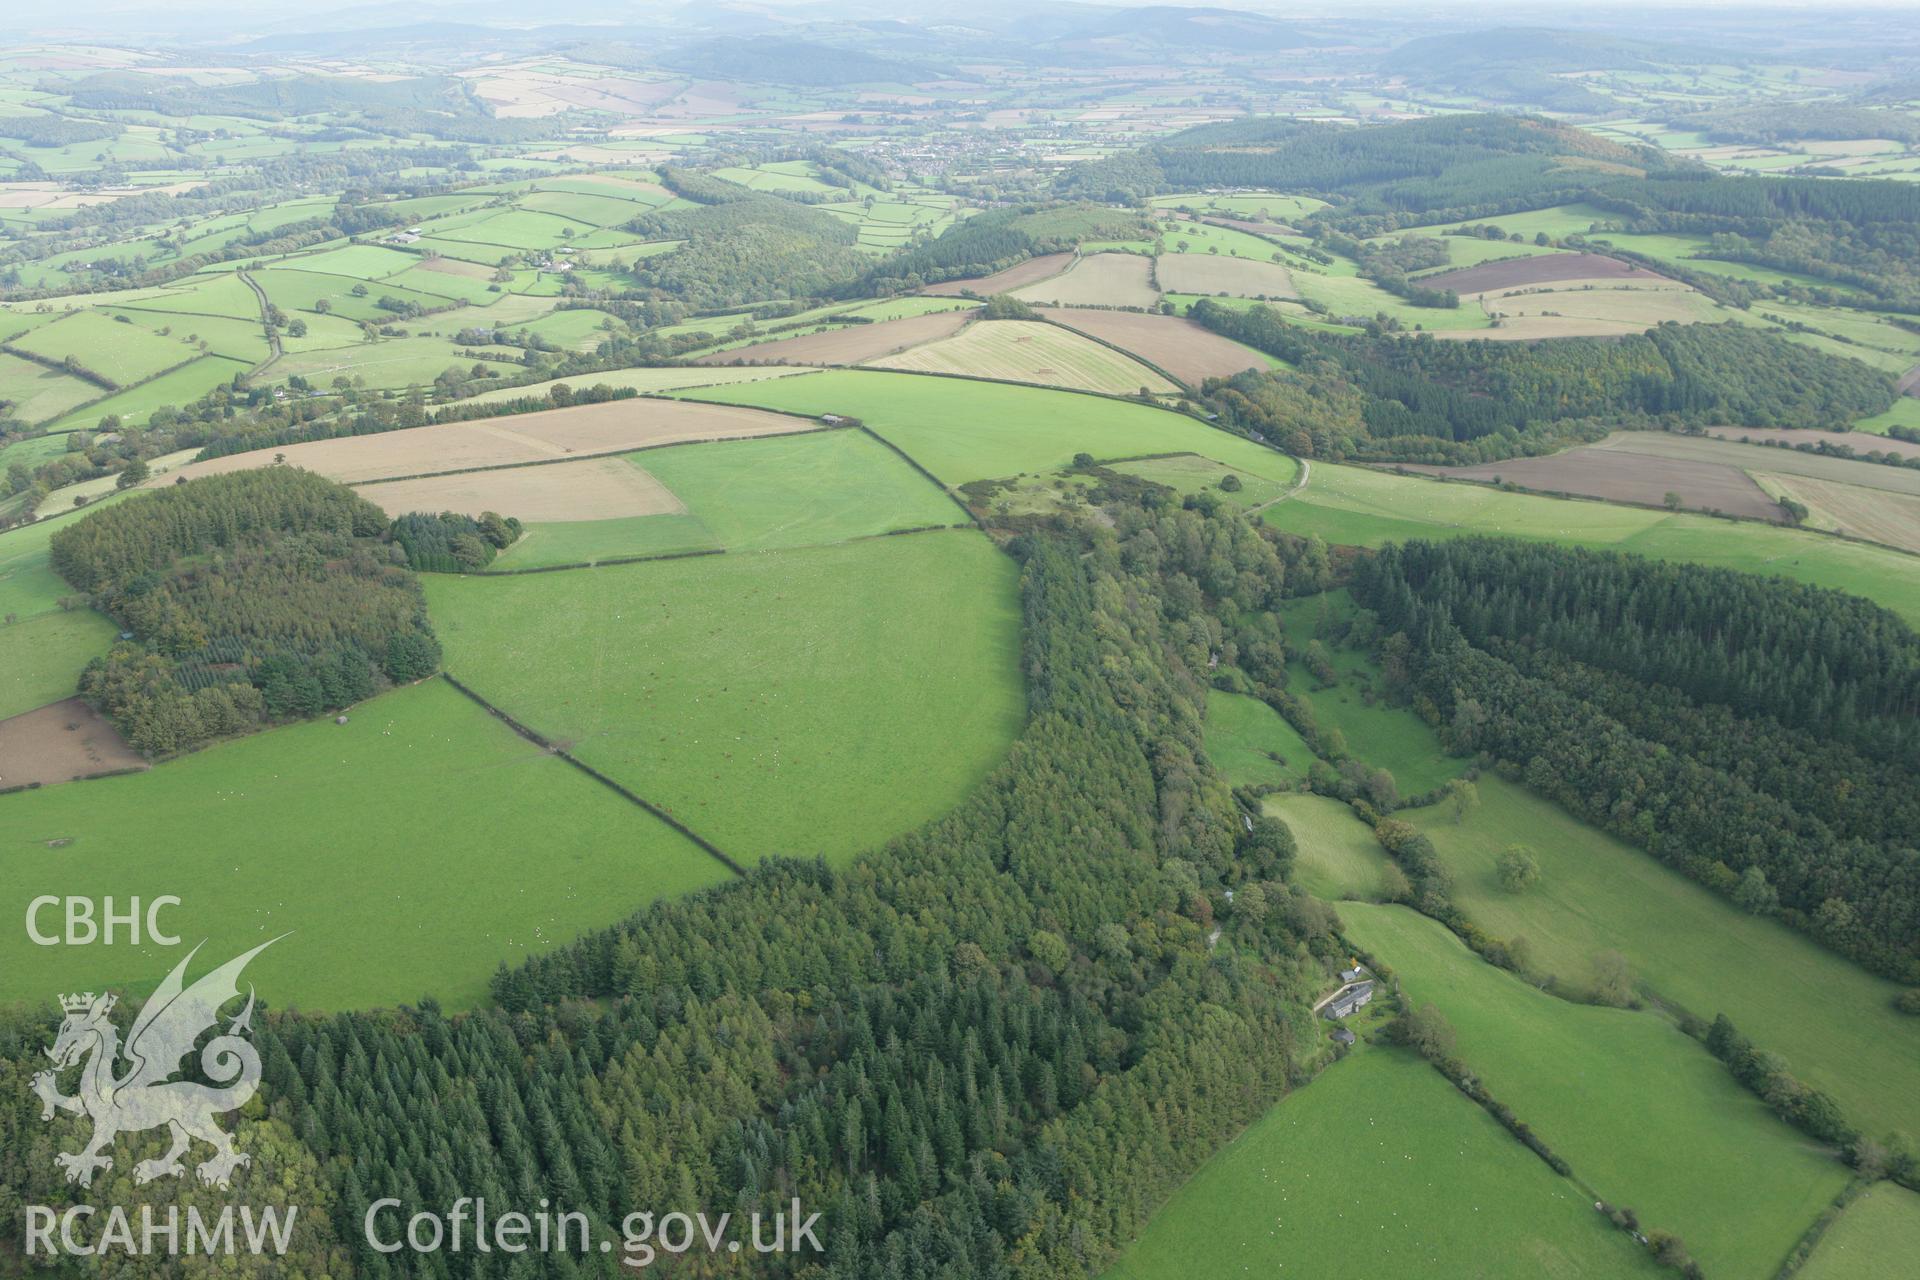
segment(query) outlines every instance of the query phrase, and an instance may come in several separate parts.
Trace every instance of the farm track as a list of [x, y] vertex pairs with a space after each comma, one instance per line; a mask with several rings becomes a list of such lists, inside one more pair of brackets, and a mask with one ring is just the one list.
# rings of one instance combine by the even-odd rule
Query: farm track
[[247, 376], [251, 378], [263, 374], [283, 357], [284, 351], [279, 333], [271, 322], [271, 304], [263, 287], [245, 270], [235, 272], [255, 295], [260, 307], [260, 320], [270, 348], [269, 358], [251, 370]]

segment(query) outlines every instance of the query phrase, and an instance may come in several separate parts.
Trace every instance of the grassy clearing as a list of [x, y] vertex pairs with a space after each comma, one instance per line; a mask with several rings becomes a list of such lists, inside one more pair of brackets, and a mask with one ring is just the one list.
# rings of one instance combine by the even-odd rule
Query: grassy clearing
[[[1403, 799], [1427, 793], [1463, 772], [1467, 762], [1446, 755], [1434, 730], [1410, 711], [1367, 696], [1379, 672], [1366, 652], [1336, 642], [1337, 630], [1354, 617], [1356, 610], [1349, 595], [1343, 590], [1298, 600], [1284, 618], [1290, 647], [1297, 659], [1290, 667], [1294, 692], [1310, 703], [1321, 730], [1337, 729], [1353, 757], [1393, 773]], [[1339, 681], [1324, 690], [1298, 659], [1317, 638], [1327, 652]]]
[[[1461, 823], [1439, 809], [1411, 815], [1455, 873], [1455, 901], [1478, 923], [1499, 937], [1525, 936], [1539, 969], [1580, 987], [1589, 979], [1592, 955], [1604, 949], [1619, 950], [1656, 994], [1708, 1019], [1723, 1012], [1758, 1045], [1785, 1057], [1796, 1074], [1835, 1097], [1851, 1119], [1872, 1134], [1892, 1129], [1920, 1132], [1920, 1020], [1899, 1015], [1891, 1006], [1898, 989], [1780, 924], [1751, 916], [1645, 854], [1576, 819], [1518, 785], [1487, 774], [1479, 782], [1482, 806]], [[1526, 893], [1510, 894], [1499, 886], [1494, 865], [1501, 851], [1518, 842], [1533, 849], [1543, 871], [1540, 883]]]
[[[1864, 419], [1855, 424], [1855, 429], [1862, 432], [1881, 435], [1887, 434], [1888, 428], [1895, 425], [1920, 429], [1920, 399], [1908, 396], [1898, 400], [1894, 406], [1885, 413]], [[1868, 442], [1864, 447], [1869, 449], [1875, 446]]]
[[[1244, 507], [1255, 507], [1274, 500], [1289, 490], [1291, 484], [1240, 471], [1197, 454], [1115, 463], [1112, 469], [1169, 486], [1184, 496], [1204, 491], [1213, 493], [1224, 502]], [[1239, 477], [1242, 486], [1236, 491], [1223, 490], [1220, 486], [1223, 479], [1230, 474]]]
[[1395, 1276], [1471, 1276], [1483, 1280], [1657, 1275], [1644, 1254], [1593, 1210], [1577, 1187], [1557, 1175], [1423, 1061], [1406, 1051], [1367, 1045], [1277, 1105], [1210, 1161], [1156, 1213], [1149, 1227], [1104, 1280], [1184, 1280], [1199, 1275], [1307, 1276], [1317, 1280]]
[[[171, 921], [189, 943], [208, 938], [208, 955], [220, 958], [292, 930], [248, 971], [278, 1007], [337, 1008], [397, 1003], [431, 992], [453, 1009], [480, 1003], [490, 970], [624, 917], [655, 897], [699, 888], [727, 877], [723, 867], [664, 825], [567, 764], [537, 749], [440, 680], [361, 704], [344, 727], [322, 719], [226, 743], [140, 774], [0, 796], [0, 887], [13, 903], [44, 893], [183, 898]], [[0, 1000], [39, 1000], [60, 986], [152, 985], [176, 957], [159, 948], [24, 949], [0, 975]]]
[[52, 534], [78, 516], [56, 521], [41, 521], [0, 532], [0, 619], [10, 618], [19, 621], [58, 609], [60, 600], [77, 593], [48, 567], [48, 545]]
[[118, 628], [101, 614], [87, 609], [50, 613], [0, 627], [0, 720], [75, 694], [80, 671], [92, 657], [104, 655], [118, 633]]
[[1920, 1195], [1891, 1183], [1878, 1183], [1853, 1202], [1821, 1239], [1808, 1263], [1798, 1273], [1797, 1280], [1887, 1280], [1907, 1273], [1920, 1255]]
[[1294, 878], [1316, 896], [1330, 901], [1349, 898], [1371, 899], [1380, 893], [1382, 874], [1390, 861], [1372, 834], [1346, 804], [1330, 797], [1304, 793], [1269, 796], [1264, 802], [1265, 811], [1284, 820], [1292, 830], [1298, 846]]
[[1406, 908], [1352, 903], [1339, 907], [1349, 937], [1395, 971], [1415, 1003], [1436, 1003], [1457, 1031], [1459, 1056], [1474, 1068], [1491, 1094], [1509, 1106], [1610, 1203], [1634, 1207], [1643, 1224], [1677, 1232], [1709, 1276], [1770, 1276], [1805, 1230], [1847, 1182], [1848, 1170], [1775, 1118], [1711, 1056], [1657, 1014], [1569, 1004], [1479, 960], [1442, 926]]
[[1491, 534], [1622, 550], [1655, 557], [1785, 576], [1863, 595], [1920, 625], [1920, 559], [1893, 550], [1764, 525], [1499, 491], [1490, 487], [1437, 481], [1321, 462], [1313, 467], [1311, 484], [1294, 497], [1268, 508], [1263, 517], [1276, 527], [1302, 534], [1317, 534], [1331, 543], [1375, 547], [1391, 541]]
[[1056, 325], [1030, 321], [975, 322], [954, 336], [916, 347], [871, 362], [882, 367], [977, 376], [1117, 394], [1132, 394], [1143, 390], [1167, 394], [1177, 389], [1169, 379], [1123, 354]]
[[733, 555], [506, 578], [428, 578], [430, 612], [445, 644], [448, 669], [511, 713], [663, 807], [745, 863], [775, 853], [845, 858], [951, 808], [998, 762], [1023, 721], [1015, 566], [978, 533], [949, 531], [758, 555]]
[[720, 400], [813, 415], [828, 413], [857, 416], [949, 485], [1032, 472], [1052, 472], [1068, 465], [1079, 451], [1102, 459], [1120, 459], [1160, 453], [1194, 452], [1283, 485], [1293, 482], [1299, 465], [1287, 456], [1207, 426], [1191, 417], [1142, 405], [1043, 389], [897, 373], [832, 370], [801, 378], [685, 393], [686, 398]]
[[1232, 786], [1284, 785], [1304, 779], [1313, 754], [1303, 739], [1285, 720], [1264, 703], [1250, 696], [1208, 689], [1205, 744], [1208, 755]]

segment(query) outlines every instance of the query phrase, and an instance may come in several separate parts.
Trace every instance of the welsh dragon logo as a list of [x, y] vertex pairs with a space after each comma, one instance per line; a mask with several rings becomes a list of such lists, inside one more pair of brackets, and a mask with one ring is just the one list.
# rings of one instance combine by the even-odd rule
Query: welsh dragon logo
[[[199, 946], [177, 965], [142, 1008], [123, 1045], [109, 1016], [117, 997], [90, 993], [60, 997], [64, 1018], [53, 1046], [46, 1051], [55, 1068], [35, 1075], [31, 1087], [44, 1103], [42, 1120], [51, 1120], [57, 1109], [90, 1117], [96, 1127], [84, 1150], [55, 1156], [68, 1182], [87, 1188], [97, 1172], [112, 1168], [111, 1149], [118, 1135], [169, 1127], [173, 1146], [163, 1157], [140, 1162], [133, 1171], [137, 1184], [186, 1173], [181, 1160], [196, 1139], [215, 1148], [213, 1156], [196, 1167], [201, 1182], [226, 1190], [235, 1169], [251, 1163], [251, 1156], [237, 1152], [215, 1118], [242, 1107], [257, 1091], [262, 1064], [248, 1039], [255, 1000], [250, 983], [244, 1010], [200, 1052], [200, 1068], [215, 1085], [172, 1080], [204, 1032], [216, 1027], [223, 1007], [239, 997], [238, 979], [245, 968], [272, 940], [232, 960], [186, 987], [182, 979]], [[83, 1062], [77, 1095], [60, 1094], [57, 1075]]]

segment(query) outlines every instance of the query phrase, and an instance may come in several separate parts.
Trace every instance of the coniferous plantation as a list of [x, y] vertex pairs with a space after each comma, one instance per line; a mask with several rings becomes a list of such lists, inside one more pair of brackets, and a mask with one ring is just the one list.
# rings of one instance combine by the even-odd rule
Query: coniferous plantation
[[[1920, 850], [1903, 815], [1913, 802], [1915, 703], [1920, 697], [1920, 640], [1905, 623], [1870, 604], [1834, 593], [1716, 570], [1650, 564], [1631, 557], [1482, 540], [1411, 544], [1382, 552], [1357, 566], [1355, 591], [1378, 612], [1400, 657], [1395, 673], [1455, 749], [1495, 757], [1571, 811], [1641, 846], [1710, 887], [1771, 912], [1898, 981], [1920, 979]], [[1753, 776], [1784, 745], [1796, 779]]]
[[0, 15], [0, 1280], [565, 1280], [650, 1274], [707, 1280], [1913, 1280], [1920, 1233], [1920, 27], [1901, 7], [1282, 10], [1067, 1], [1042, 6], [553, 4], [385, 9], [335, 0], [13, 0]]

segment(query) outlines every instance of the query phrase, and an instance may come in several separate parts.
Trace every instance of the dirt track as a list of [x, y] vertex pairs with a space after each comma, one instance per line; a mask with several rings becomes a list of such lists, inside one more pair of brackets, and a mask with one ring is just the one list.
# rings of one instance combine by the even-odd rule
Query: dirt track
[[148, 763], [123, 740], [111, 723], [78, 698], [71, 698], [0, 721], [0, 789], [36, 783], [52, 784], [119, 770], [146, 767]]
[[857, 325], [713, 353], [698, 358], [694, 363], [702, 365], [772, 364], [821, 365], [853, 365], [956, 334], [975, 314], [972, 309], [939, 312], [864, 325]]

